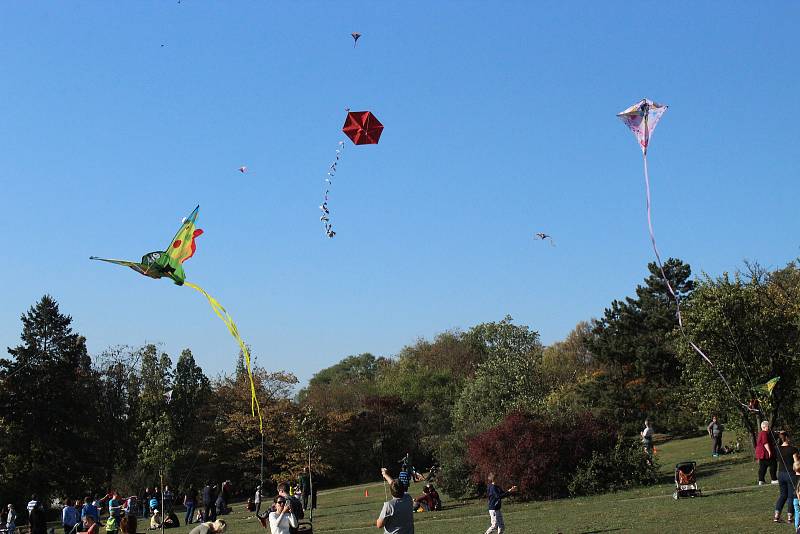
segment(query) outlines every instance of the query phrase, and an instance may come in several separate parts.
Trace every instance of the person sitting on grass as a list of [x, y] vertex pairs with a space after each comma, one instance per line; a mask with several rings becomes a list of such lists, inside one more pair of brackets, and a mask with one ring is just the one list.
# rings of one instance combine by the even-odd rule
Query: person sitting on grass
[[150, 518], [150, 530], [157, 530], [161, 528], [162, 518], [160, 511], [156, 507], [151, 511], [153, 512]]
[[189, 534], [223, 534], [225, 531], [227, 526], [225, 521], [219, 518], [218, 520], [200, 523], [200, 524], [192, 529]]
[[414, 534], [414, 518], [413, 503], [411, 497], [406, 492], [405, 486], [397, 479], [392, 479], [388, 473], [387, 468], [382, 468], [381, 473], [384, 479], [389, 485], [390, 491], [393, 498], [389, 501], [385, 502], [376, 523], [376, 528], [383, 528], [386, 534]]
[[438, 494], [431, 484], [427, 484], [423, 489], [423, 494], [414, 499], [414, 511], [423, 511], [428, 512], [441, 510], [441, 502]]
[[490, 519], [490, 525], [484, 534], [490, 534], [496, 529], [498, 534], [503, 534], [505, 530], [503, 516], [501, 511], [502, 499], [511, 495], [517, 492], [517, 486], [513, 486], [505, 491], [495, 485], [495, 477], [494, 473], [489, 473], [487, 477], [487, 485], [488, 507]]
[[181, 526], [177, 515], [173, 510], [166, 517], [164, 521], [164, 528], [166, 529], [171, 528], [175, 528]]

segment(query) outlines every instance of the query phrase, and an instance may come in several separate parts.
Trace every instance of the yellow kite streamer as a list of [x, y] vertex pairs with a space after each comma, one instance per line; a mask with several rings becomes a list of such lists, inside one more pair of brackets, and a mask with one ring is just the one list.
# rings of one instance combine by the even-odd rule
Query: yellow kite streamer
[[257, 402], [256, 391], [251, 366], [251, 360], [248, 348], [243, 341], [240, 336], [236, 325], [232, 318], [221, 304], [204, 290], [196, 285], [186, 281], [184, 285], [192, 288], [204, 295], [208, 301], [216, 315], [225, 323], [230, 333], [237, 341], [244, 356], [245, 362], [250, 384], [251, 396], [251, 412], [254, 417], [258, 413], [260, 430], [263, 435], [263, 421], [258, 400]]

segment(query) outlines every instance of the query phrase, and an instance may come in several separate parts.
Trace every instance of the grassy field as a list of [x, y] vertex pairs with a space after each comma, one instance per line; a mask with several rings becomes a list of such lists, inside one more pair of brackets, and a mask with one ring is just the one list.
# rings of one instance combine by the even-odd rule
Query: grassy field
[[[748, 454], [736, 454], [714, 459], [710, 457], [710, 441], [707, 437], [669, 441], [657, 446], [657, 457], [662, 467], [663, 481], [656, 486], [593, 497], [526, 503], [507, 499], [503, 507], [507, 533], [673, 532], [710, 533], [794, 532], [788, 524], [775, 524], [771, 519], [779, 488], [775, 485], [756, 486], [757, 466]], [[379, 532], [373, 525], [384, 500], [384, 485], [377, 483], [319, 492], [319, 509], [314, 514], [314, 532]], [[440, 512], [415, 514], [415, 531], [422, 534], [431, 533], [453, 534], [482, 533], [488, 526], [488, 516], [484, 500], [456, 502], [443, 496], [445, 509]], [[672, 500], [674, 463], [684, 460], [698, 461], [698, 481], [705, 496], [699, 498]], [[242, 505], [236, 505], [234, 514], [227, 516], [231, 532], [237, 534], [261, 534], [265, 532], [257, 521], [244, 511]], [[414, 494], [421, 492], [421, 484], [410, 490]]]

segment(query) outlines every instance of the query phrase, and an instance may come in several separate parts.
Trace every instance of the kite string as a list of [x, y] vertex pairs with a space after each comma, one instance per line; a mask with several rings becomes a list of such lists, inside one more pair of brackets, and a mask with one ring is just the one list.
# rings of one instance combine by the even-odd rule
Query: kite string
[[741, 402], [735, 394], [727, 380], [721, 372], [701, 349], [690, 339], [684, 328], [680, 305], [680, 298], [672, 286], [665, 272], [659, 251], [657, 245], [652, 222], [652, 217], [650, 184], [647, 160], [646, 144], [643, 150], [644, 173], [646, 188], [646, 207], [649, 232], [652, 245], [660, 272], [668, 290], [676, 304], [676, 315], [680, 332], [685, 341], [689, 344], [691, 348], [701, 356], [717, 374], [723, 382], [734, 400], [740, 405], [749, 410], [749, 406]]
[[336, 173], [338, 165], [343, 153], [344, 147], [344, 142], [339, 141], [334, 162], [330, 165], [325, 182], [323, 197], [323, 203], [318, 207], [322, 213], [320, 220], [324, 225], [326, 236], [330, 238], [334, 237], [336, 233], [333, 229], [332, 223], [330, 221], [330, 211], [328, 207], [329, 194], [333, 183], [333, 179]]
[[232, 318], [221, 304], [204, 290], [198, 286], [187, 281], [183, 284], [192, 288], [204, 295], [208, 301], [216, 315], [225, 323], [230, 333], [236, 340], [243, 354], [250, 385], [251, 399], [251, 414], [254, 416], [258, 414], [260, 430], [263, 435], [263, 421], [259, 403], [258, 403], [252, 370], [250, 353], [239, 333], [236, 325]]

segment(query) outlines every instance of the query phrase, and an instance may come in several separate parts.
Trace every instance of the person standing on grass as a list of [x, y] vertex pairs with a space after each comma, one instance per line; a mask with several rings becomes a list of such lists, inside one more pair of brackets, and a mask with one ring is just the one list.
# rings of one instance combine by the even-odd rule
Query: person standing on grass
[[41, 504], [37, 504], [30, 512], [29, 514], [30, 534], [47, 534], [47, 522], [45, 514]]
[[794, 527], [796, 533], [800, 528], [800, 485], [797, 480], [800, 480], [800, 461], [795, 460], [793, 464], [794, 480], [795, 481], [794, 492], [792, 495], [792, 505], [794, 512]]
[[188, 525], [192, 523], [194, 516], [194, 512], [197, 501], [197, 492], [193, 484], [191, 484], [184, 497], [183, 503], [186, 509], [185, 524]]
[[383, 528], [385, 534], [414, 534], [414, 523], [413, 500], [402, 483], [399, 479], [392, 479], [386, 468], [381, 468], [381, 474], [384, 479], [389, 484], [390, 492], [393, 498], [385, 503], [376, 522], [376, 528]]
[[[302, 502], [290, 493], [290, 486], [288, 482], [283, 482], [278, 485], [278, 495], [286, 500], [288, 504], [288, 507], [294, 517], [299, 520], [304, 518], [304, 514]], [[292, 534], [294, 534], [298, 531], [296, 526], [290, 526], [288, 531]]]
[[8, 504], [7, 509], [6, 523], [5, 525], [7, 530], [7, 534], [15, 534], [16, 524], [16, 514], [15, 509], [13, 504]]
[[204, 522], [210, 522], [216, 520], [216, 510], [214, 504], [214, 489], [209, 481], [203, 488], [202, 497], [203, 495], [204, 517]]
[[270, 512], [268, 519], [270, 527], [271, 534], [289, 534], [298, 528], [298, 522], [292, 510], [291, 501], [285, 497], [279, 495], [274, 500], [274, 507], [275, 511]]
[[777, 463], [776, 452], [774, 449], [774, 439], [771, 434], [768, 421], [761, 421], [761, 430], [758, 436], [755, 451], [755, 456], [758, 460], [759, 464], [758, 477], [758, 485], [765, 485], [765, 476], [768, 469], [770, 473], [771, 483], [778, 484], [777, 475]]
[[308, 503], [311, 492], [311, 486], [310, 473], [308, 467], [304, 467], [302, 472], [300, 476], [300, 487], [304, 509], [308, 509]]
[[779, 433], [780, 445], [778, 448], [778, 467], [777, 471], [780, 490], [779, 497], [776, 501], [773, 522], [781, 522], [780, 515], [784, 506], [788, 499], [787, 521], [793, 523], [793, 514], [791, 498], [795, 493], [795, 479], [793, 469], [794, 462], [800, 459], [800, 451], [792, 445], [788, 432], [783, 431]]
[[497, 534], [503, 534], [505, 530], [503, 516], [501, 511], [502, 503], [502, 499], [511, 495], [517, 492], [517, 486], [513, 486], [507, 490], [503, 490], [494, 483], [495, 479], [494, 473], [489, 473], [487, 477], [487, 485], [488, 507], [490, 519], [490, 525], [484, 534], [490, 534], [497, 529]]
[[62, 524], [65, 534], [70, 534], [77, 523], [78, 525], [79, 519], [78, 512], [74, 507], [71, 499], [67, 499], [64, 507], [62, 511]]
[[262, 500], [262, 486], [258, 485], [256, 488], [254, 497], [255, 513], [256, 517], [258, 517], [260, 513], [261, 504]]
[[707, 428], [708, 433], [712, 440], [712, 457], [719, 457], [722, 447], [723, 426], [719, 423], [716, 415], [714, 415], [711, 422]]
[[653, 454], [653, 446], [654, 430], [651, 422], [647, 418], [644, 423], [645, 427], [641, 433], [643, 447], [646, 454], [651, 458]]

